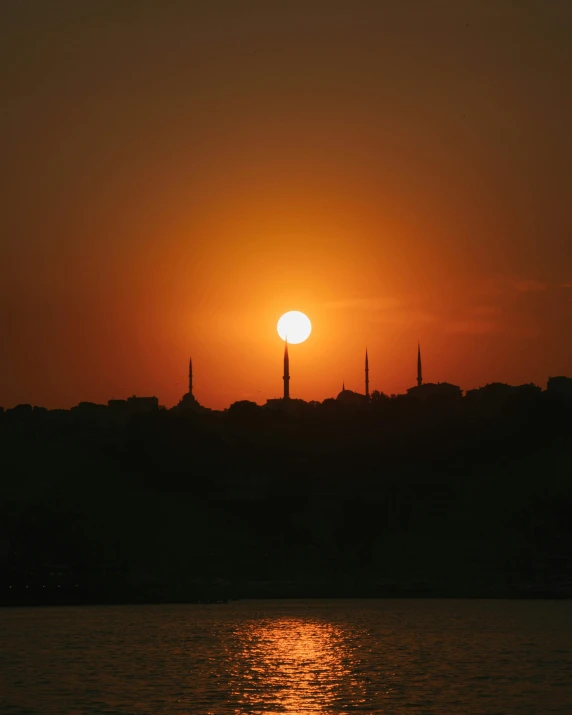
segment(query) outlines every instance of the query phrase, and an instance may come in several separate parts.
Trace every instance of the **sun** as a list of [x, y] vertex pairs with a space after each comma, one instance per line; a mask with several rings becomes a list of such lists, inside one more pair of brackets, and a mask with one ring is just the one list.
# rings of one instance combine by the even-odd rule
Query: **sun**
[[311, 322], [305, 314], [299, 311], [290, 311], [281, 316], [277, 324], [277, 330], [279, 335], [282, 340], [286, 340], [291, 344], [297, 344], [306, 340], [310, 335], [312, 328]]

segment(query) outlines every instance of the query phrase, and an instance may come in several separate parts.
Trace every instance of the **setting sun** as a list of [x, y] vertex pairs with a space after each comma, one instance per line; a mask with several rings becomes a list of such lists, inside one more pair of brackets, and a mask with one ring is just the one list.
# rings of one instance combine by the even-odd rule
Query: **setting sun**
[[282, 340], [286, 340], [291, 344], [297, 344], [305, 341], [311, 333], [312, 327], [311, 322], [305, 314], [299, 311], [289, 311], [283, 315], [278, 321], [277, 326], [277, 330], [279, 335]]

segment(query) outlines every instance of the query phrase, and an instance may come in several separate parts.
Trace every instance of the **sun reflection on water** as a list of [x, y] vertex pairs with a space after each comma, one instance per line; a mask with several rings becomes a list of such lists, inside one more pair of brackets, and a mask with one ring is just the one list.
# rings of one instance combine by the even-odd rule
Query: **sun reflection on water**
[[[258, 623], [248, 623], [236, 633], [242, 644], [239, 659], [234, 662], [232, 667], [233, 695], [249, 713], [311, 713], [324, 715], [338, 698], [343, 697], [343, 690], [352, 685], [351, 653], [345, 643], [340, 630], [332, 624], [297, 618], [288, 618]], [[236, 710], [237, 715], [245, 710]]]

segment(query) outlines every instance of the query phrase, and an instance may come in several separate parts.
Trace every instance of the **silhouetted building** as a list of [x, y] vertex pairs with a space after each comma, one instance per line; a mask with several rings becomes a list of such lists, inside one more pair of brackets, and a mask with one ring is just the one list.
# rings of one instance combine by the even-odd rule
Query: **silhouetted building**
[[271, 398], [266, 401], [265, 406], [266, 407], [273, 410], [284, 410], [286, 407], [286, 403], [291, 402], [306, 403], [301, 400], [291, 400], [289, 386], [290, 379], [289, 370], [289, 366], [288, 343], [286, 338], [285, 345], [283, 363], [283, 398]]
[[467, 391], [465, 398], [466, 403], [472, 411], [491, 417], [495, 417], [501, 414], [507, 409], [521, 411], [532, 400], [539, 397], [542, 392], [541, 388], [532, 384], [514, 386], [502, 383], [490, 383], [480, 388]]
[[407, 389], [407, 396], [415, 398], [419, 400], [424, 401], [430, 398], [437, 398], [456, 399], [462, 397], [462, 392], [461, 388], [446, 382], [434, 383], [423, 383], [422, 366], [420, 347], [420, 343], [418, 341], [417, 370], [417, 385]]
[[284, 371], [283, 375], [284, 387], [284, 392], [283, 399], [286, 400], [290, 399], [289, 384], [290, 377], [289, 372], [289, 364], [288, 347], [287, 338], [285, 342], [284, 361]]
[[6, 416], [12, 418], [20, 420], [30, 418], [33, 412], [33, 408], [31, 404], [19, 404], [14, 407], [6, 410]]
[[567, 401], [572, 401], [572, 378], [561, 376], [549, 377], [547, 384], [547, 392], [551, 395], [563, 398]]
[[127, 411], [127, 400], [119, 399], [110, 399], [107, 404], [109, 409], [115, 414], [126, 413]]
[[274, 398], [268, 399], [263, 407], [264, 409], [268, 409], [272, 411], [284, 411], [293, 414], [299, 412], [302, 407], [307, 405], [308, 403], [301, 399], [288, 397], [287, 399], [281, 398]]
[[192, 396], [193, 394], [193, 380], [192, 361], [192, 357], [190, 357], [189, 360], [189, 377], [188, 394]]
[[476, 404], [485, 402], [489, 404], [503, 404], [514, 391], [514, 387], [504, 383], [490, 383], [484, 386], [466, 391], [466, 399], [468, 403]]
[[76, 417], [85, 417], [87, 418], [102, 417], [107, 414], [108, 409], [107, 405], [85, 401], [81, 401], [78, 405], [71, 408], [72, 414]]
[[127, 401], [128, 405], [133, 412], [134, 413], [151, 412], [159, 409], [159, 405], [158, 398], [154, 396], [148, 397], [144, 397], [130, 396]]
[[362, 407], [368, 404], [368, 396], [349, 390], [345, 389], [345, 384], [343, 384], [341, 392], [337, 395], [336, 400], [341, 404], [347, 406], [358, 406]]
[[365, 395], [351, 390], [346, 390], [344, 381], [342, 384], [342, 391], [337, 395], [336, 400], [340, 404], [348, 406], [363, 406], [369, 403], [370, 398], [369, 389], [369, 367], [368, 352], [366, 347], [365, 358]]
[[432, 383], [418, 384], [417, 386], [407, 389], [407, 396], [415, 398], [424, 401], [430, 398], [438, 397], [452, 399], [458, 399], [462, 397], [462, 392], [461, 388], [446, 382], [440, 383]]
[[528, 383], [517, 386], [515, 394], [527, 396], [538, 395], [542, 393], [542, 389], [538, 386], [532, 383]]
[[159, 405], [157, 397], [138, 397], [134, 395], [125, 400], [119, 400], [113, 399], [108, 401], [109, 412], [112, 417], [121, 418], [128, 418], [136, 414], [147, 413], [158, 410]]
[[189, 358], [188, 388], [188, 391], [180, 400], [175, 409], [182, 410], [188, 410], [196, 412], [205, 412], [210, 409], [202, 406], [196, 399], [193, 393], [193, 373], [192, 358]]
[[256, 421], [260, 417], [262, 408], [255, 402], [248, 400], [240, 400], [231, 404], [228, 409], [228, 415], [235, 420], [245, 422], [251, 422]]
[[467, 403], [476, 406], [492, 409], [502, 408], [510, 398], [516, 396], [530, 396], [541, 393], [541, 388], [533, 384], [526, 384], [518, 386], [514, 386], [503, 383], [490, 383], [485, 386], [467, 391], [465, 396]]

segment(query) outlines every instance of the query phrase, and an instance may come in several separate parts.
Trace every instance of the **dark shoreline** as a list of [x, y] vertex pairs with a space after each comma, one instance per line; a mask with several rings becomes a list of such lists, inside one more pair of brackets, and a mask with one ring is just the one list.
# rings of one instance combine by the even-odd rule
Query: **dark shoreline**
[[88, 589], [54, 589], [22, 588], [13, 589], [0, 595], [0, 607], [25, 607], [91, 605], [135, 605], [225, 603], [241, 600], [360, 599], [441, 599], [564, 600], [572, 599], [572, 589], [568, 587], [497, 587], [479, 588], [383, 587], [372, 584], [349, 586], [336, 586], [332, 584], [289, 584], [251, 583], [211, 588], [164, 588]]

